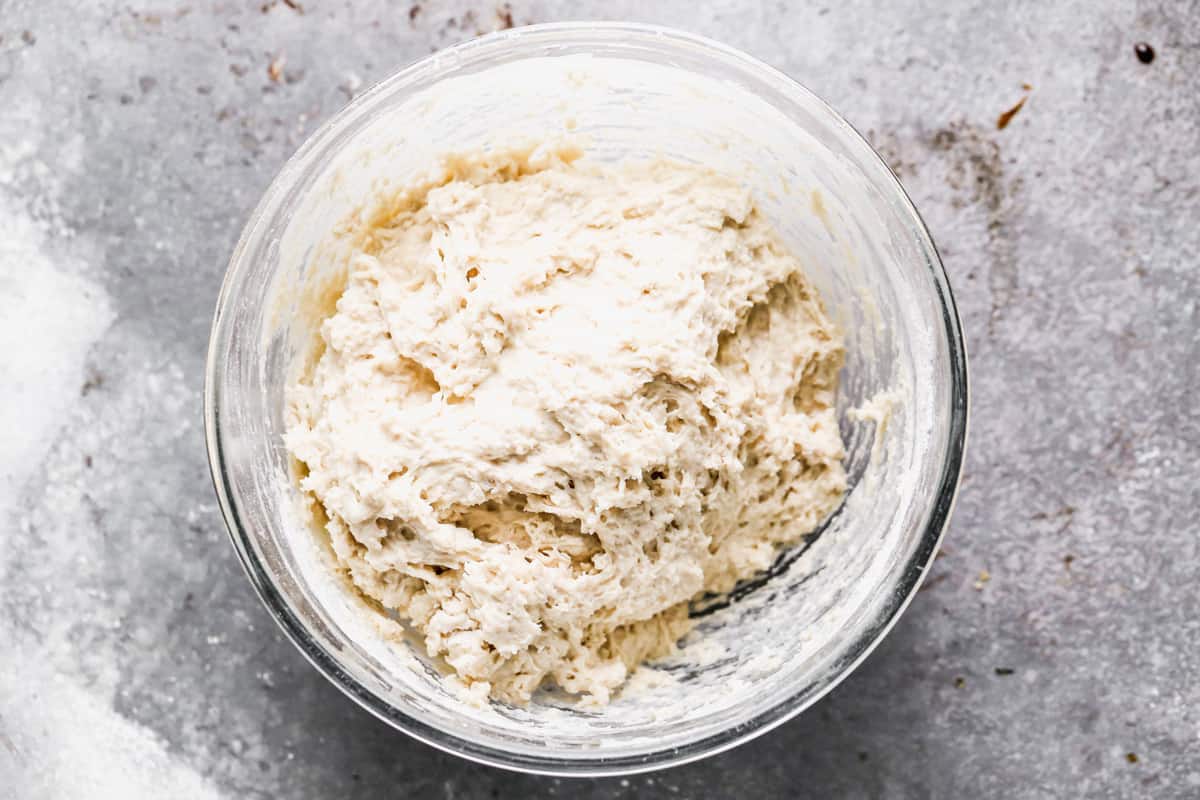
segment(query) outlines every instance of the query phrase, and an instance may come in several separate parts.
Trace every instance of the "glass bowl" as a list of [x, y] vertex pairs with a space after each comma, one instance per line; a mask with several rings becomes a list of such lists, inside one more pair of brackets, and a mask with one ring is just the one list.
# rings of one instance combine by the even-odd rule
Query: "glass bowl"
[[[692, 35], [641, 25], [581, 23], [535, 26], [486, 36], [432, 55], [365, 92], [321, 128], [281, 170], [250, 219], [232, 257], [215, 314], [206, 374], [205, 423], [213, 479], [231, 538], [254, 586], [279, 624], [317, 669], [363, 707], [421, 741], [487, 764], [548, 774], [593, 775], [634, 772], [677, 764], [730, 748], [795, 716], [839, 684], [885, 635], [917, 590], [952, 510], [968, 424], [966, 356], [950, 287], [928, 232], [896, 178], [863, 138], [826, 104], [788, 77], [731, 48]], [[603, 709], [584, 710], [547, 697], [524, 708], [495, 704], [481, 708], [463, 702], [419, 648], [388, 643], [379, 631], [386, 622], [332, 576], [328, 554], [306, 519], [283, 440], [285, 386], [312, 354], [313, 333], [331, 299], [321, 294], [328, 267], [312, 254], [323, 233], [373, 189], [422, 175], [441, 154], [559, 136], [575, 137], [594, 161], [668, 157], [708, 165], [742, 180], [804, 266], [846, 338], [846, 358], [838, 401], [850, 486], [845, 502], [817, 534], [781, 554], [769, 572], [741, 584], [729, 596], [701, 598], [692, 603], [698, 625], [671, 658], [635, 672], [630, 687]]]

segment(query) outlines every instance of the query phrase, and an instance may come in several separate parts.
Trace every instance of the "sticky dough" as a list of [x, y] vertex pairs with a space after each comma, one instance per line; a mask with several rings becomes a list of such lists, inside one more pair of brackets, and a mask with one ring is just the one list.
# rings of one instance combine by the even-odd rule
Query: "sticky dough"
[[842, 343], [796, 257], [784, 248], [743, 187], [711, 171], [659, 160], [616, 167], [591, 165], [572, 147], [545, 146], [447, 158], [428, 180], [377, 196], [330, 234], [319, 252], [344, 274], [344, 290], [325, 321], [311, 369], [289, 389], [287, 447], [301, 465], [301, 486], [319, 506], [338, 563], [358, 591], [407, 622], [474, 693], [521, 704], [546, 684], [603, 704], [641, 661], [668, 653], [689, 627], [687, 602], [703, 592], [722, 592], [770, 564], [780, 548], [810, 533], [838, 504], [845, 488], [843, 447], [834, 410]]

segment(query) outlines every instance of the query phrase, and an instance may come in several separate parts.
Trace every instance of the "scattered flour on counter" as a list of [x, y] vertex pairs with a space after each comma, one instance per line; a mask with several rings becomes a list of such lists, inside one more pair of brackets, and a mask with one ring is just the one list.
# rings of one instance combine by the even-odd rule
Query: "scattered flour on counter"
[[[3, 367], [4, 392], [0, 399], [0, 429], [6, 433], [0, 453], [0, 532], [6, 541], [0, 549], [0, 582], [23, 580], [21, 572], [10, 569], [25, 544], [6, 537], [23, 537], [29, 529], [21, 498], [41, 472], [51, 449], [80, 404], [87, 354], [115, 320], [113, 307], [104, 289], [87, 276], [88, 265], [77, 257], [70, 229], [56, 209], [57, 179], [37, 157], [36, 142], [10, 135], [11, 117], [0, 129], [0, 294], [6, 302], [0, 316], [0, 341], [4, 342]], [[98, 684], [87, 684], [72, 672], [80, 655], [64, 648], [63, 631], [40, 629], [33, 635], [23, 626], [32, 622], [6, 608], [0, 619], [0, 798], [15, 800], [56, 800], [71, 797], [152, 799], [168, 797], [207, 800], [219, 797], [207, 781], [173, 758], [161, 740], [110, 707], [116, 676], [108, 675]], [[96, 543], [87, 538], [89, 531], [62, 531], [72, 538], [81, 558]], [[19, 182], [32, 179], [41, 191], [30, 197], [19, 188]], [[21, 117], [18, 121], [38, 130], [42, 123]]]
[[5, 300], [0, 319], [0, 342], [4, 342], [4, 392], [0, 399], [0, 429], [5, 432], [4, 448], [0, 448], [0, 517], [13, 520], [23, 483], [36, 473], [71, 408], [78, 399], [86, 353], [113, 321], [114, 315], [105, 291], [84, 275], [84, 264], [58, 262], [51, 254], [57, 244], [68, 242], [74, 233], [62, 218], [58, 203], [64, 173], [80, 167], [82, 142], [78, 137], [60, 143], [54, 168], [38, 156], [41, 139], [36, 133], [48, 127], [38, 103], [28, 98], [11, 102], [0, 120], [0, 294]]
[[0, 430], [5, 430], [5, 446], [0, 449], [0, 513], [14, 510], [21, 484], [37, 469], [70, 410], [79, 399], [86, 354], [114, 319], [105, 291], [75, 271], [64, 270], [45, 253], [46, 229], [27, 215], [0, 204], [0, 293], [5, 299], [4, 313], [0, 315], [0, 341], [4, 341], [5, 394], [0, 400]]
[[58, 800], [62, 798], [128, 798], [132, 800], [218, 800], [218, 792], [202, 777], [173, 759], [164, 742], [148, 731], [114, 712], [111, 707], [91, 690], [74, 685], [69, 679], [43, 670], [9, 663], [0, 668], [0, 773], [0, 797], [27, 800]]

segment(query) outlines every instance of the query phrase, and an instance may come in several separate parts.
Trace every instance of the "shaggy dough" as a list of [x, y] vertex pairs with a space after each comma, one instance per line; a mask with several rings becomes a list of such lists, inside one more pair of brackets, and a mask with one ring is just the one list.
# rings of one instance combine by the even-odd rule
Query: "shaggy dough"
[[412, 623], [431, 655], [442, 657], [474, 692], [521, 704], [544, 682], [603, 704], [639, 662], [669, 652], [688, 628], [688, 601], [703, 592], [727, 592], [735, 582], [769, 566], [778, 548], [809, 533], [837, 506], [844, 491], [843, 449], [834, 408], [842, 343], [796, 259], [780, 243], [744, 188], [710, 171], [664, 161], [618, 167], [587, 166], [572, 147], [548, 146], [447, 159], [428, 181], [379, 196], [330, 235], [321, 254], [343, 269], [344, 289], [320, 330], [321, 342], [307, 375], [290, 388], [287, 446], [302, 465], [302, 488], [319, 503], [337, 560], [360, 592]]

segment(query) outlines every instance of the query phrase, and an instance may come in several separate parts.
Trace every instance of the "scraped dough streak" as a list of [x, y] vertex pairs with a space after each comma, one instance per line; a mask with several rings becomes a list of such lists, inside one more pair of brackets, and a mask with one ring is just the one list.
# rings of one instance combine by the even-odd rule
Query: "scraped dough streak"
[[687, 603], [701, 592], [723, 592], [771, 563], [779, 547], [810, 533], [837, 505], [844, 491], [843, 448], [834, 409], [842, 342], [795, 258], [781, 245], [743, 187], [713, 172], [665, 161], [614, 167], [589, 166], [570, 146], [546, 146], [448, 158], [427, 181], [376, 198], [327, 237], [320, 256], [344, 266], [345, 287], [320, 331], [321, 343], [309, 373], [289, 389], [287, 446], [302, 465], [302, 488], [319, 503], [337, 560], [360, 592], [412, 624], [431, 655], [443, 658], [476, 695], [523, 703], [545, 682], [603, 704], [640, 661], [667, 653], [689, 628]]

